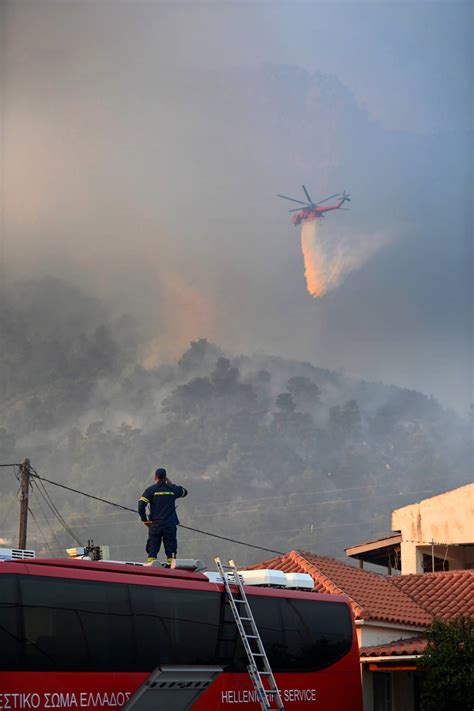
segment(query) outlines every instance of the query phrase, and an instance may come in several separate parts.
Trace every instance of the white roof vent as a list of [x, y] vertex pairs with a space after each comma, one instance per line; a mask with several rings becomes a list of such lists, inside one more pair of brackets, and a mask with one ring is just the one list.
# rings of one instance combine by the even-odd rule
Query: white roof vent
[[[314, 590], [314, 583], [312, 578], [309, 574], [299, 573], [284, 573], [283, 571], [272, 569], [260, 569], [256, 570], [239, 570], [239, 574], [245, 586], [262, 586], [283, 588], [305, 590]], [[205, 571], [204, 574], [211, 583], [222, 584], [222, 579], [219, 573], [214, 571]], [[231, 585], [234, 582], [232, 573], [228, 573], [228, 578]]]
[[31, 559], [35, 558], [35, 550], [15, 549], [0, 548], [0, 560], [8, 561], [11, 560], [20, 560]]
[[291, 589], [310, 590], [314, 590], [314, 583], [312, 578], [309, 574], [299, 573], [286, 573], [287, 587]]
[[[262, 569], [258, 570], [238, 570], [240, 577], [244, 585], [250, 586], [287, 587], [287, 581], [286, 576], [282, 571], [269, 569]], [[211, 583], [222, 584], [222, 578], [218, 572], [210, 571], [205, 571], [204, 574]], [[230, 584], [234, 584], [233, 573], [226, 573], [228, 579]]]
[[209, 582], [210, 582], [214, 584], [222, 584], [223, 581], [221, 576], [218, 572], [214, 571], [203, 571], [203, 574], [208, 578]]
[[257, 570], [241, 570], [239, 573], [245, 585], [252, 586], [287, 587], [287, 577], [283, 571], [271, 569], [259, 569]]

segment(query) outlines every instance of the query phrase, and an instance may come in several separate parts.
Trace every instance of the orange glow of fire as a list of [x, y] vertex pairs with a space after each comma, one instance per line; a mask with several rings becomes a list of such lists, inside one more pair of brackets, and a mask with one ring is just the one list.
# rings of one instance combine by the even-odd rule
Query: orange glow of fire
[[320, 298], [340, 285], [348, 274], [361, 266], [379, 249], [388, 242], [388, 235], [381, 233], [375, 233], [371, 235], [353, 233], [349, 235], [337, 234], [332, 232], [326, 235], [322, 226], [314, 222], [303, 222], [301, 230], [301, 243], [304, 260], [304, 268], [308, 292], [315, 298]]

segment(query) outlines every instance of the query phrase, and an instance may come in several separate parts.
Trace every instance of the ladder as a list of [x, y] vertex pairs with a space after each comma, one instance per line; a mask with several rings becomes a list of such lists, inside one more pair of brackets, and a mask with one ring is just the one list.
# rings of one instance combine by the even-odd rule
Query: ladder
[[[223, 566], [220, 560], [217, 556], [215, 562], [219, 573], [222, 578], [228, 600], [249, 661], [247, 669], [257, 695], [262, 711], [284, 711], [282, 699], [271, 668], [251, 609], [244, 589], [242, 579], [233, 560], [229, 560], [229, 566]], [[239, 597], [235, 597], [230, 586], [232, 581], [238, 589]], [[258, 662], [263, 669], [259, 669]], [[250, 631], [246, 629], [246, 623]]]

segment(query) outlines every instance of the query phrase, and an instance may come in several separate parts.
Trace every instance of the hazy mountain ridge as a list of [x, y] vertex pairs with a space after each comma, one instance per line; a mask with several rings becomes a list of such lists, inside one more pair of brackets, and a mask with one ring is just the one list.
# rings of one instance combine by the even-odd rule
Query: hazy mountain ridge
[[[2, 309], [1, 326], [4, 344], [0, 357], [2, 406], [0, 416], [0, 461], [9, 462], [28, 456], [41, 475], [133, 508], [156, 466], [167, 466], [173, 480], [187, 484], [191, 496], [180, 505], [181, 523], [280, 550], [296, 546], [342, 556], [342, 546], [383, 533], [390, 528], [389, 510], [469, 481], [472, 462], [469, 423], [421, 393], [383, 384], [362, 381], [339, 372], [263, 354], [233, 356], [205, 339], [195, 340], [176, 363], [146, 371], [139, 363], [144, 331], [131, 318], [107, 319], [107, 306], [58, 280], [45, 279], [18, 286]], [[142, 558], [143, 532], [132, 515], [51, 487], [49, 491], [80, 539], [111, 544], [114, 558]], [[213, 553], [232, 554], [244, 563], [265, 556], [261, 553], [181, 531], [181, 552], [211, 559]], [[14, 479], [4, 470], [5, 494], [0, 504], [0, 537], [15, 541]], [[38, 491], [34, 488], [31, 507], [54, 550], [71, 542], [54, 520], [45, 524]], [[48, 551], [34, 524], [30, 523], [31, 545]], [[43, 328], [38, 330], [33, 304], [42, 311]]]

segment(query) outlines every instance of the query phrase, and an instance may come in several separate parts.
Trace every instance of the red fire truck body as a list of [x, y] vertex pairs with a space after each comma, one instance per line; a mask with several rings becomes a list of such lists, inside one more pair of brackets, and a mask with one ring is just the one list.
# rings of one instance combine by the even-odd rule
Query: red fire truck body
[[[193, 710], [204, 711], [239, 708], [257, 711], [260, 707], [248, 673], [245, 652], [221, 584], [211, 583], [204, 574], [112, 563], [65, 559], [35, 559], [27, 561], [0, 562], [0, 711], [83, 709], [90, 711], [121, 708], [155, 668], [161, 665], [220, 665], [225, 669], [194, 704]], [[313, 708], [323, 711], [362, 711], [358, 648], [350, 605], [346, 598], [294, 590], [247, 586], [246, 592], [286, 709], [297, 711]]]

